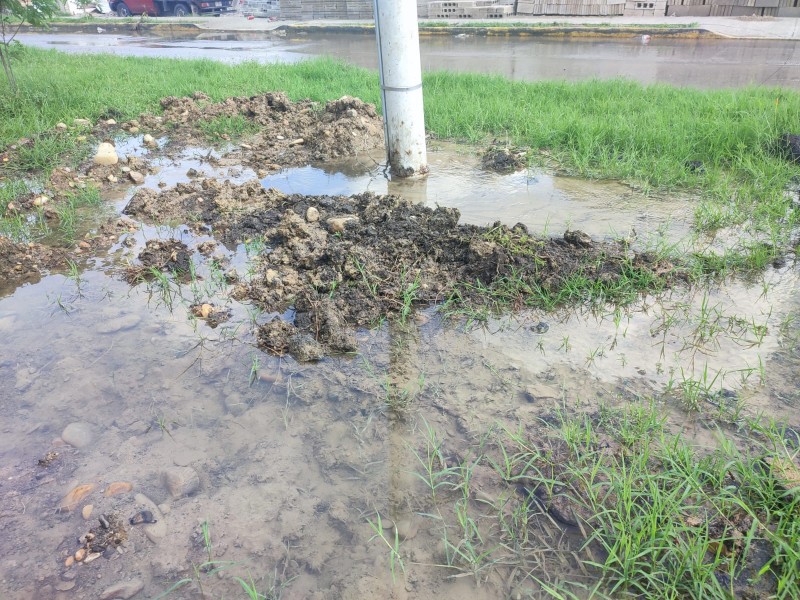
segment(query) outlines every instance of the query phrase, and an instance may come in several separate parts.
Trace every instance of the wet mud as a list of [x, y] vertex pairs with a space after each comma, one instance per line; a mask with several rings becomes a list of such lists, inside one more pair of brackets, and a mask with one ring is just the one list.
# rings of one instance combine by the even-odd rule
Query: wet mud
[[[660, 261], [632, 243], [570, 228], [548, 237], [516, 222], [469, 223], [456, 208], [415, 203], [399, 195], [367, 192], [339, 195], [289, 193], [265, 187], [259, 172], [365, 152], [380, 142], [381, 128], [373, 108], [348, 98], [322, 107], [272, 94], [215, 103], [198, 93], [193, 98], [165, 99], [163, 115], [143, 115], [134, 123], [95, 125], [96, 140], [114, 139], [121, 157], [118, 164], [56, 169], [48, 185], [49, 206], [56, 207], [82, 184], [98, 186], [114, 213], [67, 245], [23, 244], [0, 238], [0, 383], [0, 457], [0, 595], [14, 600], [143, 597], [244, 597], [240, 580], [253, 582], [264, 597], [327, 599], [441, 598], [451, 600], [542, 596], [541, 582], [584, 581], [588, 573], [574, 560], [598, 514], [584, 512], [582, 483], [565, 467], [576, 458], [551, 427], [564, 411], [597, 416], [596, 406], [625, 406], [656, 395], [670, 413], [671, 431], [712, 448], [719, 423], [702, 415], [688, 418], [675, 391], [704, 371], [722, 373], [698, 403], [726, 419], [725, 433], [736, 437], [740, 399], [800, 430], [796, 417], [798, 351], [794, 267], [772, 268], [761, 283], [738, 283], [700, 295], [684, 289], [680, 267]], [[621, 278], [635, 276], [649, 282], [643, 297], [625, 310], [602, 305], [545, 312], [529, 307], [526, 294], [556, 297], [567, 281], [581, 280], [612, 295]], [[502, 456], [493, 434], [520, 429], [551, 460], [537, 465], [544, 475], [536, 482], [497, 471]], [[207, 140], [197, 123], [208, 117], [241, 117], [255, 125], [254, 135], [209, 151], [201, 161], [181, 155], [187, 144]], [[476, 519], [472, 540], [483, 538], [493, 553], [473, 564], [442, 542], [467, 536], [457, 528], [464, 509]], [[469, 485], [441, 485], [433, 498], [424, 476], [426, 464], [452, 475], [469, 465]], [[635, 451], [609, 436], [581, 449], [613, 463]], [[447, 301], [469, 310], [488, 308], [492, 316], [481, 329], [444, 316]], [[506, 552], [516, 542], [502, 526], [515, 518], [526, 535], [522, 562]], [[708, 526], [745, 532], [753, 524], [744, 518]], [[19, 202], [25, 215], [38, 214], [34, 195]], [[735, 533], [722, 533], [733, 541], [720, 551], [736, 554]], [[492, 304], [512, 281], [517, 291]], [[66, 272], [66, 259], [77, 263], [78, 273]], [[760, 360], [770, 366], [758, 383]]]

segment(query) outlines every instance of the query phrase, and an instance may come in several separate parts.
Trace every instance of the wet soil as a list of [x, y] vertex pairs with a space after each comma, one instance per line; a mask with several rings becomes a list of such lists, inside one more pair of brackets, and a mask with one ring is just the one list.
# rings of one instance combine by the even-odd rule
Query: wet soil
[[[293, 323], [267, 324], [259, 337], [263, 348], [281, 354], [287, 351], [304, 360], [319, 359], [325, 354], [355, 351], [354, 329], [379, 323], [383, 318], [406, 320], [416, 307], [444, 302], [458, 295], [459, 302], [482, 308], [490, 301], [486, 292], [507, 282], [517, 290], [505, 310], [529, 305], [534, 294], [557, 294], [568, 280], [579, 277], [593, 285], [614, 288], [622, 277], [632, 273], [647, 274], [656, 285], [666, 282], [665, 275], [673, 273], [675, 267], [636, 252], [623, 243], [597, 242], [581, 231], [568, 231], [560, 238], [536, 238], [521, 224], [511, 227], [498, 223], [484, 227], [460, 224], [458, 209], [417, 205], [397, 196], [380, 196], [369, 193], [345, 197], [287, 195], [263, 188], [257, 180], [241, 185], [206, 179], [159, 193], [141, 189], [125, 209], [126, 214], [156, 222], [167, 220], [190, 221], [197, 233], [212, 232], [229, 245], [257, 239], [263, 246], [249, 280], [240, 280], [234, 294], [238, 300], [250, 300], [267, 313], [284, 314], [290, 307], [294, 313]], [[309, 338], [322, 346], [312, 350], [299, 340]]]
[[21, 284], [38, 281], [47, 271], [65, 266], [67, 258], [65, 252], [41, 244], [33, 243], [17, 243], [6, 237], [0, 235], [0, 292]]

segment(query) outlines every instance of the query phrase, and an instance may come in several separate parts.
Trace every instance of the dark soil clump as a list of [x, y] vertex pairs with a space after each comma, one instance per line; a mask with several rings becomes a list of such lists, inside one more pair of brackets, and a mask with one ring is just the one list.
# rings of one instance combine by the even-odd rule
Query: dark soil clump
[[37, 243], [17, 243], [4, 236], [0, 236], [0, 293], [9, 285], [18, 285], [38, 281], [43, 271], [62, 266], [66, 263], [66, 256], [60, 251]]
[[152, 278], [154, 270], [166, 273], [173, 273], [180, 276], [190, 273], [191, 255], [186, 244], [177, 240], [171, 239], [166, 241], [156, 240], [149, 240], [138, 257], [141, 265], [129, 267], [126, 279], [130, 282], [134, 282]]
[[781, 153], [790, 161], [800, 164], [800, 135], [785, 133], [779, 138], [777, 145]]
[[528, 152], [523, 149], [492, 144], [481, 157], [481, 164], [483, 169], [500, 173], [508, 173], [522, 169], [526, 167], [528, 163]]
[[257, 180], [240, 185], [201, 180], [159, 193], [142, 189], [132, 200], [125, 212], [157, 219], [192, 216], [192, 228], [212, 232], [225, 242], [257, 241], [263, 250], [256, 255], [251, 280], [239, 283], [233, 293], [237, 299], [252, 301], [265, 311], [280, 314], [291, 308], [296, 313], [293, 324], [273, 321], [259, 331], [260, 346], [277, 354], [288, 353], [311, 360], [322, 355], [316, 347], [310, 348], [303, 336], [307, 335], [327, 353], [355, 352], [354, 328], [373, 325], [387, 317], [405, 320], [416, 306], [448, 302], [455, 306], [476, 306], [510, 310], [536, 304], [543, 297], [556, 304], [567, 281], [576, 280], [612, 298], [620, 280], [641, 280], [643, 287], [661, 285], [673, 267], [632, 251], [623, 244], [594, 242], [585, 232], [569, 231], [561, 238], [535, 238], [520, 224], [510, 228], [499, 223], [486, 227], [460, 224], [457, 209], [416, 205], [397, 196], [379, 196], [369, 193], [348, 197], [287, 195], [263, 188]]

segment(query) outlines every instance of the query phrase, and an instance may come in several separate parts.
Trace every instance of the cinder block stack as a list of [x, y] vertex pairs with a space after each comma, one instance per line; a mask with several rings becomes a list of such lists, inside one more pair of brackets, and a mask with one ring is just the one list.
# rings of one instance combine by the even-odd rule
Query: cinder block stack
[[505, 18], [513, 15], [513, 6], [509, 4], [499, 4], [494, 0], [447, 0], [430, 2], [428, 8], [428, 17], [439, 19], [467, 19], [471, 18], [482, 19], [494, 19]]
[[796, 17], [800, 16], [800, 0], [668, 0], [666, 14], [670, 16], [753, 16], [783, 16]]
[[587, 16], [622, 16], [625, 10], [626, 0], [519, 0], [517, 7], [517, 15], [554, 15]]

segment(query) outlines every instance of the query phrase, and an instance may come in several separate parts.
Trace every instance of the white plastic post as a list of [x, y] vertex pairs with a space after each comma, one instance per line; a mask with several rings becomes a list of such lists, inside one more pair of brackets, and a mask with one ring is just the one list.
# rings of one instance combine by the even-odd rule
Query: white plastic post
[[416, 0], [374, 0], [375, 26], [378, 51], [387, 156], [392, 176], [404, 178], [426, 174], [428, 170], [425, 139], [423, 99]]

